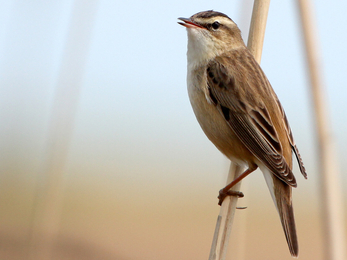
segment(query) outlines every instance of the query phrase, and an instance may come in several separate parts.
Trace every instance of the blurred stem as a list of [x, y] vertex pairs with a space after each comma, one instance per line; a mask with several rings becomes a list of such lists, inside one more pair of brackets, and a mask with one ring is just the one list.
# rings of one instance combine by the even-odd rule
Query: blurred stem
[[320, 184], [321, 206], [323, 222], [323, 239], [325, 259], [330, 260], [346, 260], [345, 252], [346, 244], [344, 219], [341, 183], [337, 163], [334, 142], [332, 135], [331, 124], [329, 118], [328, 107], [326, 103], [326, 96], [322, 76], [321, 64], [319, 56], [318, 40], [317, 40], [315, 24], [313, 17], [313, 8], [312, 3], [308, 0], [299, 0], [297, 1], [300, 14], [302, 30], [305, 44], [305, 51], [311, 86], [312, 99], [315, 117], [318, 151], [318, 161], [320, 172]]
[[86, 3], [81, 0], [75, 0], [66, 44], [61, 63], [48, 130], [48, 135], [42, 168], [38, 178], [38, 183], [43, 179], [43, 186], [37, 185], [33, 210], [32, 231], [31, 230], [29, 259], [38, 260], [44, 260], [51, 259], [54, 245], [59, 229], [61, 214], [63, 203], [63, 198], [65, 169], [67, 162], [69, 148], [72, 136], [79, 95], [79, 91], [82, 85], [83, 75], [89, 48], [90, 38], [95, 15], [96, 13], [98, 0], [93, 0]]

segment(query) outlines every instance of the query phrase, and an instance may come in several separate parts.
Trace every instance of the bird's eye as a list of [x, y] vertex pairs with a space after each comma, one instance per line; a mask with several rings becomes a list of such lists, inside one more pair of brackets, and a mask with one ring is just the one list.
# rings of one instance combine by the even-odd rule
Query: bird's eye
[[218, 21], [214, 21], [216, 22], [212, 23], [212, 27], [215, 31], [216, 30], [220, 27], [220, 23]]

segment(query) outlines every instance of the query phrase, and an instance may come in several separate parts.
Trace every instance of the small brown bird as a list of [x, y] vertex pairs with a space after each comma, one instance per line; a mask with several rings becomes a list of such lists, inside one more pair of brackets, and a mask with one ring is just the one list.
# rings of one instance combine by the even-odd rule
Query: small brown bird
[[240, 31], [236, 24], [225, 14], [213, 11], [198, 12], [189, 18], [179, 18], [179, 23], [187, 28], [188, 38], [188, 71], [187, 80], [189, 97], [196, 117], [205, 134], [223, 154], [236, 164], [247, 167], [246, 171], [238, 178], [221, 190], [219, 196], [219, 205], [221, 205], [230, 188], [259, 167], [263, 173], [280, 217], [291, 255], [297, 258], [298, 254], [298, 246], [292, 202], [292, 187], [298, 186], [292, 171], [292, 151], [295, 153], [301, 173], [307, 178], [305, 169], [282, 106], [263, 71], [243, 42]]

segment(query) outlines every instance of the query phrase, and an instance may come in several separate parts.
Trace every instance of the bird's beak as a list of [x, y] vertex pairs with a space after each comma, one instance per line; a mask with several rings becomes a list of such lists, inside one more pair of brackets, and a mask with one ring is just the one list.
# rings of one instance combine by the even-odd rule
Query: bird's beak
[[187, 28], [198, 28], [205, 29], [205, 28], [195, 23], [189, 18], [185, 18], [179, 17], [181, 18], [177, 18], [182, 21], [184, 22], [178, 22], [178, 24], [179, 24], [186, 27]]

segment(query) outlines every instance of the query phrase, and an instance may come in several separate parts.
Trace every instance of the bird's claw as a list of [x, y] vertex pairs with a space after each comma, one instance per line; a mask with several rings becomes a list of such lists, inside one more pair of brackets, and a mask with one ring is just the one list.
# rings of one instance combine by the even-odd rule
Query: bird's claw
[[219, 199], [218, 205], [220, 205], [221, 206], [226, 196], [238, 196], [236, 197], [240, 198], [244, 197], [244, 194], [242, 192], [238, 191], [231, 190], [225, 191], [223, 190], [225, 189], [221, 189], [219, 192], [218, 200]]

